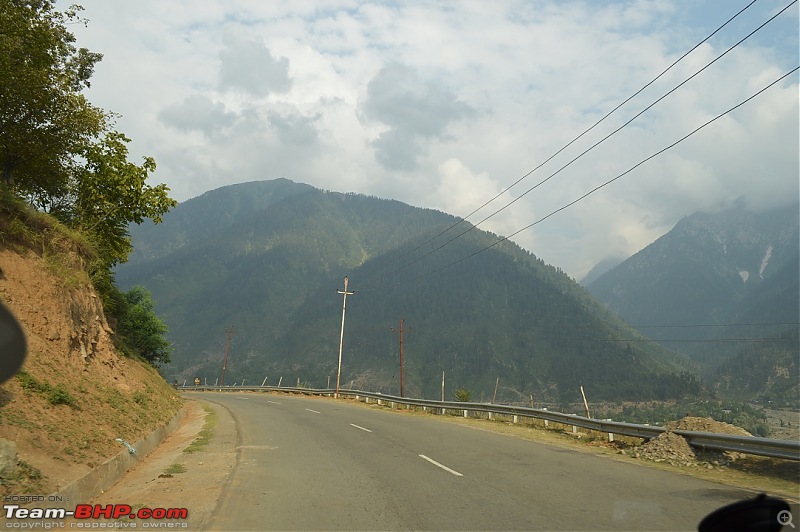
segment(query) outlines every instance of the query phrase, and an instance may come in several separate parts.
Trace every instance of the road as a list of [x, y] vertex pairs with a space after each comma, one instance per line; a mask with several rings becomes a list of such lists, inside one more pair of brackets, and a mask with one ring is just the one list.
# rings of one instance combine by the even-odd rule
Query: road
[[212, 530], [636, 530], [694, 530], [702, 517], [719, 507], [754, 495], [749, 492], [672, 473], [448, 423], [424, 416], [401, 414], [341, 401], [278, 395], [194, 393], [190, 395], [219, 404], [235, 417], [238, 433], [238, 460], [209, 525]]

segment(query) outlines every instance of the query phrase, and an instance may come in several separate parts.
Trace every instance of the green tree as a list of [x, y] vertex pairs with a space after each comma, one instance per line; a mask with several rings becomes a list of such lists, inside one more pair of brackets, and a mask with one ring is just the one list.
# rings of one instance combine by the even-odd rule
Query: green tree
[[154, 304], [151, 298], [150, 292], [141, 286], [134, 286], [130, 291], [124, 294], [122, 308], [118, 310], [118, 324], [117, 332], [121, 337], [125, 347], [143, 358], [155, 367], [165, 364], [169, 364], [172, 351], [172, 346], [164, 336], [168, 330], [163, 321], [153, 312]]
[[35, 207], [45, 210], [65, 195], [75, 159], [85, 145], [102, 132], [107, 122], [106, 112], [90, 104], [80, 92], [89, 82], [95, 65], [103, 56], [74, 46], [75, 38], [66, 28], [67, 24], [82, 22], [77, 13], [80, 8], [72, 8], [64, 13], [57, 12], [51, 0], [0, 0], [0, 120], [0, 163], [2, 167], [2, 181], [8, 186], [14, 185], [19, 194], [27, 198]]
[[69, 226], [85, 232], [96, 247], [100, 259], [91, 268], [93, 281], [107, 303], [113, 293], [113, 266], [125, 261], [132, 250], [128, 229], [130, 223], [141, 223], [147, 217], [159, 223], [162, 215], [177, 204], [167, 194], [166, 185], [148, 186], [146, 180], [156, 167], [154, 159], [146, 157], [140, 166], [128, 161], [127, 137], [111, 128], [112, 114], [91, 105], [80, 91], [89, 86], [95, 65], [103, 56], [75, 46], [75, 37], [67, 28], [68, 24], [87, 23], [77, 15], [82, 8], [75, 6], [62, 13], [57, 11], [53, 0], [0, 0], [0, 148], [1, 182], [40, 210], [52, 214]]
[[70, 181], [69, 192], [71, 200], [62, 213], [71, 225], [89, 234], [97, 246], [104, 267], [110, 268], [127, 260], [129, 253], [133, 250], [128, 229], [130, 223], [141, 224], [147, 217], [160, 224], [161, 216], [178, 203], [167, 195], [169, 189], [163, 184], [149, 186], [146, 182], [149, 173], [155, 171], [156, 165], [152, 158], [145, 157], [141, 167], [129, 162], [127, 144], [131, 140], [119, 132], [108, 132], [102, 141], [88, 145], [82, 154], [85, 162]]

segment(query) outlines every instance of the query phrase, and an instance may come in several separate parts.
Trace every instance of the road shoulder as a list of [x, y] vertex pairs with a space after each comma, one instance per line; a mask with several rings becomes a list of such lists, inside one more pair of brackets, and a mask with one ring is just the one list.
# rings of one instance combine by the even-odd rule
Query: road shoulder
[[[204, 529], [220, 499], [222, 490], [236, 462], [237, 435], [235, 421], [225, 408], [217, 404], [196, 399], [187, 399], [187, 414], [178, 429], [171, 435], [154, 451], [125, 474], [113, 487], [90, 502], [96, 505], [129, 505], [135, 511], [141, 508], [187, 508], [188, 518], [174, 524], [193, 530]], [[205, 445], [197, 446], [196, 452], [184, 452], [203, 435], [204, 427], [211, 430], [212, 436]]]

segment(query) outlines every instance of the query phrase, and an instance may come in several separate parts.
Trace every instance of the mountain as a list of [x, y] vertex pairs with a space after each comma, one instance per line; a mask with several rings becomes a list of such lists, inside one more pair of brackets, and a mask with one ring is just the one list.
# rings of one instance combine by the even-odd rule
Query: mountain
[[800, 320], [800, 232], [799, 228], [800, 207], [796, 204], [783, 208], [755, 214], [738, 206], [715, 214], [697, 213], [683, 219], [667, 234], [586, 286], [592, 295], [644, 334], [689, 355], [710, 372], [724, 361], [740, 353], [744, 345], [766, 340], [797, 356], [797, 324]]
[[[229, 351], [225, 382], [288, 384], [335, 385], [343, 301], [343, 278], [346, 274], [355, 293], [347, 298], [341, 385], [398, 393], [398, 337], [389, 329], [405, 318], [405, 394], [437, 398], [444, 370], [449, 393], [460, 385], [490, 395], [499, 376], [502, 385], [497, 397], [507, 400], [577, 399], [581, 383], [592, 400], [666, 398], [698, 393], [700, 384], [687, 370], [687, 361], [643, 338], [598, 303], [564, 273], [508, 241], [495, 245], [498, 237], [475, 228], [433, 254], [430, 250], [471, 227], [466, 222], [430, 243], [426, 243], [460, 220], [448, 214], [373, 197], [324, 191], [286, 180], [244, 183], [218, 189], [178, 205], [159, 226], [131, 228], [135, 251], [129, 262], [116, 270], [117, 280], [122, 288], [140, 284], [149, 289], [176, 349], [167, 372], [170, 378], [220, 380], [225, 351]], [[225, 330], [234, 325], [229, 350]]]
[[616, 257], [607, 257], [595, 265], [584, 277], [580, 282], [581, 285], [585, 287], [589, 285], [602, 275], [609, 271], [623, 262], [624, 258]]
[[715, 369], [710, 380], [715, 391], [721, 396], [741, 400], [755, 400], [765, 404], [769, 403], [777, 407], [787, 407], [797, 409], [800, 405], [800, 362], [797, 347], [799, 339], [797, 329], [780, 335], [781, 341], [762, 341], [746, 345], [733, 357], [724, 361], [719, 367]]

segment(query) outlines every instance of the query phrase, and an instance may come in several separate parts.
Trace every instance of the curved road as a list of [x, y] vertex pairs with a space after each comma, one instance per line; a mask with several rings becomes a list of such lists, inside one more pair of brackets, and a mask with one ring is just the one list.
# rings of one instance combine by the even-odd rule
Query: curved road
[[209, 526], [215, 530], [630, 530], [695, 530], [702, 517], [719, 507], [754, 495], [749, 492], [672, 473], [438, 421], [424, 416], [405, 415], [332, 400], [276, 395], [193, 393], [197, 397], [223, 406], [235, 417], [238, 433], [238, 460]]

